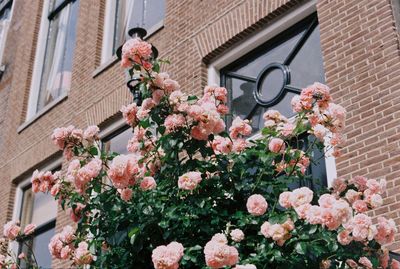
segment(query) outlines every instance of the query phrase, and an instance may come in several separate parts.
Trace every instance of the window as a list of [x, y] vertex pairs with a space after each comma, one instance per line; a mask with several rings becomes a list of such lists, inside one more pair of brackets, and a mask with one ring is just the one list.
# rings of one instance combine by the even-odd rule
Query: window
[[103, 146], [105, 151], [110, 152], [115, 152], [121, 154], [128, 154], [127, 147], [128, 142], [131, 137], [132, 139], [132, 129], [130, 128], [127, 129], [123, 128], [123, 129], [119, 130], [113, 134], [103, 140]]
[[[281, 112], [284, 116], [290, 117], [294, 115], [291, 108], [290, 102], [294, 95], [299, 93], [302, 88], [315, 82], [324, 82], [324, 73], [319, 33], [319, 28], [316, 15], [312, 15], [262, 45], [221, 70], [221, 84], [227, 88], [230, 94], [229, 103], [230, 108], [234, 117], [238, 116], [252, 120], [253, 133], [255, 133], [262, 129], [264, 124], [262, 116], [267, 109], [275, 109]], [[228, 126], [233, 118], [228, 118]]]
[[[263, 113], [269, 109], [276, 109], [289, 118], [294, 115], [290, 102], [294, 95], [299, 94], [302, 88], [315, 82], [324, 82], [324, 75], [323, 62], [320, 44], [319, 27], [316, 14], [312, 14], [299, 21], [292, 26], [280, 32], [256, 48], [224, 66], [220, 70], [220, 84], [228, 89], [229, 97], [228, 103], [232, 114], [226, 117], [228, 127], [231, 123], [232, 119], [237, 116], [251, 120], [254, 135], [258, 133], [264, 126]], [[327, 170], [322, 151], [316, 150], [312, 154], [315, 158], [320, 160], [318, 164], [311, 164], [308, 173], [321, 180], [315, 184], [311, 182], [301, 182], [300, 185], [306, 185], [314, 189], [321, 185], [327, 185]], [[314, 138], [304, 135], [300, 147], [306, 147]]]
[[[27, 224], [32, 223], [37, 225], [33, 238], [27, 239], [19, 243], [19, 253], [24, 252], [30, 258], [29, 249], [32, 249], [38, 264], [42, 268], [51, 268], [51, 264], [52, 258], [47, 246], [51, 238], [55, 233], [55, 228], [57, 212], [57, 203], [50, 194], [38, 193], [34, 194], [31, 189], [31, 185], [23, 189], [22, 200], [20, 211], [21, 228], [23, 229]], [[21, 268], [25, 268], [25, 261], [21, 259], [20, 264]]]
[[28, 119], [47, 106], [53, 103], [66, 94], [69, 90], [71, 86], [71, 81], [72, 63], [76, 38], [76, 27], [78, 16], [78, 0], [48, 0], [44, 2], [39, 41], [35, 62], [35, 68], [33, 76], [28, 114]]
[[11, 0], [7, 0], [9, 1], [2, 1], [0, 4], [0, 64], [3, 64], [2, 59], [7, 37], [8, 30], [11, 19], [12, 3], [14, 2]]
[[147, 34], [150, 35], [162, 27], [165, 14], [165, 0], [107, 0], [106, 9], [105, 25], [104, 30], [103, 42], [102, 61], [103, 63], [111, 58], [111, 56], [115, 54], [117, 48], [121, 46], [129, 36], [127, 31], [132, 28], [137, 27], [145, 28], [147, 30]]

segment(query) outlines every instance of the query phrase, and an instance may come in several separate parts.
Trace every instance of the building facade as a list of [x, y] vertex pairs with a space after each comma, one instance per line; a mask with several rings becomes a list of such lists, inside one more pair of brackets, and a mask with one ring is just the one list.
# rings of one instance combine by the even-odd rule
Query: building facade
[[[31, 195], [30, 178], [35, 169], [55, 170], [63, 167], [61, 152], [51, 143], [50, 136], [54, 128], [71, 124], [81, 128], [94, 124], [99, 125], [104, 146], [108, 150], [123, 152], [130, 133], [121, 119], [119, 109], [132, 98], [125, 85], [125, 75], [115, 55], [115, 51], [127, 37], [126, 32], [133, 27], [142, 26], [148, 30], [147, 40], [158, 48], [161, 58], [170, 60], [172, 64], [163, 67], [187, 92], [200, 93], [206, 84], [222, 84], [229, 90], [231, 108], [236, 115], [252, 118], [253, 129], [259, 128], [259, 118], [266, 108], [275, 108], [290, 116], [290, 100], [297, 90], [316, 81], [326, 83], [331, 89], [334, 100], [347, 109], [346, 141], [341, 158], [327, 158], [321, 172], [327, 184], [337, 176], [349, 177], [359, 175], [375, 178], [386, 178], [388, 185], [383, 207], [370, 213], [375, 216], [384, 215], [400, 222], [400, 2], [395, 0], [143, 0], [1, 0], [0, 5], [0, 151], [0, 223], [19, 218], [23, 224], [34, 221], [40, 225], [33, 244], [38, 248], [38, 259], [42, 266], [50, 267], [49, 253], [39, 247], [70, 220], [68, 215], [46, 196]], [[400, 252], [400, 234], [391, 248]], [[63, 267], [58, 262], [52, 266]]]

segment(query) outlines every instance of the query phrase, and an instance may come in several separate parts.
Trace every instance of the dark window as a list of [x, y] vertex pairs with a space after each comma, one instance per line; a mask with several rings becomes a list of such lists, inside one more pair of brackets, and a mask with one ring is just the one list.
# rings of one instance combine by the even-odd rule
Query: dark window
[[[263, 113], [269, 109], [274, 109], [279, 111], [288, 118], [294, 115], [290, 103], [293, 96], [300, 93], [301, 89], [316, 82], [324, 82], [324, 73], [323, 62], [320, 44], [319, 26], [316, 14], [314, 14], [286, 30], [262, 45], [221, 70], [221, 85], [227, 87], [229, 94], [229, 105], [232, 115], [226, 116], [227, 126], [230, 126], [232, 119], [237, 116], [251, 120], [254, 134], [260, 131], [264, 126]], [[315, 178], [323, 179], [318, 184], [326, 185], [326, 171], [323, 153], [316, 149], [312, 154], [319, 164], [311, 164], [309, 172]], [[306, 135], [302, 139], [302, 149], [314, 139]], [[307, 185], [315, 189], [316, 185], [308, 182], [300, 185]]]
[[[57, 212], [57, 203], [50, 194], [40, 193], [33, 194], [30, 186], [23, 190], [23, 195], [20, 214], [21, 226], [22, 230], [28, 223], [33, 223], [37, 225], [37, 227], [32, 237], [29, 237], [19, 242], [19, 253], [23, 252], [29, 260], [31, 257], [30, 249], [31, 249], [40, 268], [51, 268], [51, 264], [52, 258], [47, 246], [51, 238], [55, 233], [55, 228]], [[20, 260], [20, 268], [26, 268], [25, 260]]]
[[131, 128], [125, 129], [127, 128], [121, 128], [123, 129], [119, 130], [113, 134], [103, 140], [103, 147], [105, 151], [110, 152], [116, 152], [120, 154], [128, 154], [127, 147], [128, 142], [130, 138], [132, 138], [133, 134]]
[[76, 27], [78, 16], [78, 0], [52, 0], [50, 3], [50, 7], [48, 15], [49, 25], [46, 43], [46, 47], [40, 85], [37, 107], [37, 111], [67, 92], [71, 86], [71, 81], [72, 63], [76, 37]]

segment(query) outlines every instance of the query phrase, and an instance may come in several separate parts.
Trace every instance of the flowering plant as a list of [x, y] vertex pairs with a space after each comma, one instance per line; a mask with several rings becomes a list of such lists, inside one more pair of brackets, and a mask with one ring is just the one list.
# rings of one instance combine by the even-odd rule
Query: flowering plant
[[55, 258], [72, 260], [75, 265], [89, 264], [99, 268], [154, 268], [158, 269], [195, 268], [231, 268], [242, 269], [267, 268], [399, 268], [399, 263], [390, 259], [384, 245], [392, 242], [397, 230], [394, 221], [381, 217], [375, 225], [365, 211], [381, 206], [386, 182], [360, 177], [348, 179], [336, 178], [329, 190], [321, 186], [318, 192], [298, 183], [313, 180], [307, 172], [311, 162], [317, 162], [312, 153], [316, 147], [337, 156], [343, 139], [341, 132], [344, 126], [345, 110], [339, 105], [333, 103], [327, 86], [317, 83], [306, 88], [292, 100], [293, 110], [298, 114], [292, 119], [287, 119], [277, 111], [269, 110], [264, 114], [265, 125], [258, 139], [246, 139], [253, 133], [249, 121], [235, 118], [227, 132], [224, 117], [228, 113], [226, 88], [206, 86], [202, 98], [182, 92], [179, 84], [164, 73], [160, 73], [160, 61], [152, 57], [151, 45], [139, 39], [127, 41], [122, 50], [122, 66], [141, 76], [136, 86], [144, 99], [140, 107], [134, 103], [124, 106], [121, 110], [126, 123], [132, 127], [133, 134], [127, 145], [129, 154], [121, 155], [101, 149], [98, 126], [90, 126], [84, 131], [71, 126], [56, 129], [51, 137], [69, 162], [65, 172], [35, 172], [32, 178], [33, 192], [50, 192], [70, 214], [74, 227], [68, 226], [53, 237], [49, 245], [50, 252]]

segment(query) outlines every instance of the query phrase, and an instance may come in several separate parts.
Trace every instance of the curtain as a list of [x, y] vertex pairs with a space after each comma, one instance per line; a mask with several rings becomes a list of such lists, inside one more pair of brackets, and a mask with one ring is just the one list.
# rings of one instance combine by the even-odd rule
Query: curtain
[[58, 26], [58, 30], [56, 40], [53, 57], [51, 61], [51, 67], [49, 72], [48, 79], [46, 85], [46, 94], [45, 103], [47, 103], [51, 100], [53, 100], [59, 96], [63, 81], [62, 80], [63, 78], [62, 69], [65, 46], [67, 34], [69, 18], [70, 13], [71, 5], [67, 5], [63, 10], [60, 15]]

